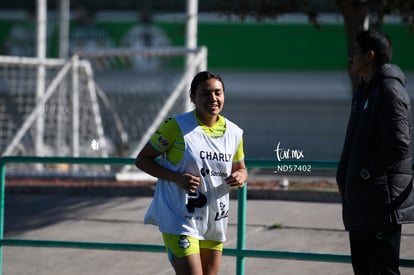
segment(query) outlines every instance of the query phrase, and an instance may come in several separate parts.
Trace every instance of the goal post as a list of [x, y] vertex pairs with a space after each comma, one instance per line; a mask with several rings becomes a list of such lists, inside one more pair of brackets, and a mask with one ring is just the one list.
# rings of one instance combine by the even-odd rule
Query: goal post
[[[45, 70], [45, 91], [41, 99], [36, 99], [36, 69], [39, 63], [39, 59], [4, 56], [0, 56], [0, 122], [5, 126], [0, 128], [0, 148], [3, 155], [36, 155], [36, 121], [41, 118], [44, 123], [43, 142], [41, 156], [68, 156], [135, 157], [162, 121], [168, 116], [186, 111], [189, 107], [189, 90], [190, 84], [195, 72], [207, 69], [207, 49], [203, 47], [192, 49], [181, 47], [167, 47], [165, 48], [131, 49], [113, 49], [97, 51], [79, 52], [69, 60], [57, 59], [45, 59], [43, 63]], [[158, 68], [145, 69], [135, 67], [136, 62], [153, 62], [157, 58]], [[132, 168], [131, 167], [105, 167], [105, 171], [124, 172]], [[193, 55], [192, 63], [185, 65], [186, 55]], [[71, 165], [69, 171], [75, 171], [78, 167]], [[81, 171], [90, 169], [81, 167]], [[98, 170], [99, 165], [92, 170]]]
[[[80, 56], [91, 61], [95, 69], [99, 86], [105, 88], [107, 96], [114, 98], [122, 106], [130, 105], [130, 110], [123, 108], [119, 115], [124, 119], [124, 126], [139, 130], [139, 134], [128, 128], [132, 148], [131, 146], [125, 156], [135, 157], [158, 127], [167, 116], [181, 112], [187, 111], [191, 108], [189, 96], [189, 89], [191, 81], [195, 73], [207, 69], [207, 47], [201, 47], [193, 49], [182, 47], [161, 47], [159, 48], [137, 49], [118, 49], [95, 51], [77, 52]], [[156, 69], [144, 70], [134, 67], [134, 60], [140, 60], [140, 64], [146, 60], [151, 62], [158, 58], [161, 65]], [[118, 170], [123, 173], [135, 168], [129, 166], [125, 166]], [[173, 64], [175, 58], [179, 58], [180, 67]], [[105, 76], [105, 81], [100, 81], [100, 76]], [[117, 87], [111, 87], [114, 83], [118, 83]], [[162, 90], [166, 86], [168, 90]], [[129, 111], [135, 112], [130, 115]], [[151, 87], [150, 91], [145, 89]]]
[[[59, 59], [45, 59], [41, 61], [36, 58], [25, 58], [6, 56], [0, 56], [0, 119], [2, 124], [8, 126], [0, 128], [0, 144], [3, 156], [10, 155], [64, 156], [108, 156], [107, 148], [103, 146], [97, 150], [90, 146], [92, 140], [103, 143], [105, 139], [97, 95], [94, 85], [93, 75], [88, 61], [81, 60], [76, 55], [71, 59], [66, 61]], [[39, 62], [45, 70], [45, 88], [40, 98], [36, 92], [37, 77]], [[38, 120], [42, 125], [42, 130], [39, 135], [38, 126]]]
[[[144, 135], [140, 139], [138, 144], [134, 151], [132, 152], [131, 157], [135, 157], [143, 147], [150, 137], [156, 130], [161, 123], [167, 116], [169, 112], [177, 101], [180, 95], [184, 92], [189, 90], [189, 85], [191, 81], [194, 76], [194, 72], [205, 70], [206, 68], [205, 59], [206, 61], [206, 49], [202, 48], [197, 54], [194, 58], [192, 63], [187, 67], [181, 79], [176, 86], [167, 99], [157, 115], [154, 120], [148, 128]], [[189, 106], [184, 104], [184, 111], [189, 111]]]

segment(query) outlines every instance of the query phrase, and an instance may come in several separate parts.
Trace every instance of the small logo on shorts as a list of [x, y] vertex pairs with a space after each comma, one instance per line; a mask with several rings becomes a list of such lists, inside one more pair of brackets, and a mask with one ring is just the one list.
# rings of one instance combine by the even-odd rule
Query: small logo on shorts
[[187, 237], [183, 235], [179, 237], [181, 238], [180, 239], [178, 243], [178, 246], [183, 249], [186, 249], [190, 247], [190, 242], [187, 238]]

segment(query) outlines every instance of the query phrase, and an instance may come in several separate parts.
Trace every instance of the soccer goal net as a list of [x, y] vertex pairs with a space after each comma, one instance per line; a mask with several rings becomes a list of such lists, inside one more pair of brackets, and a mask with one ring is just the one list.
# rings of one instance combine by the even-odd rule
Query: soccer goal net
[[[24, 58], [0, 55], [0, 149], [3, 155], [70, 156], [103, 157], [111, 156], [118, 157], [134, 157], [159, 125], [167, 116], [189, 109], [189, 97], [188, 93], [190, 82], [195, 73], [206, 68], [207, 52], [205, 48], [191, 49], [171, 47], [169, 48], [135, 50], [129, 49], [119, 49], [79, 52], [69, 60], [47, 59], [40, 62], [35, 58]], [[94, 167], [77, 165], [75, 171], [115, 171], [127, 168], [119, 167], [98, 166]], [[41, 168], [53, 171], [66, 172], [73, 171], [75, 165], [49, 165]], [[36, 170], [34, 166], [17, 164], [11, 169], [29, 171]], [[43, 76], [44, 88], [39, 90], [39, 75]]]
[[[98, 87], [102, 88], [119, 115], [129, 140], [128, 144], [115, 144], [118, 156], [135, 157], [162, 122], [167, 117], [190, 109], [189, 90], [190, 84], [194, 74], [207, 68], [207, 50], [204, 46], [196, 49], [189, 49], [182, 47], [160, 47], [161, 48], [125, 49], [118, 49], [95, 51], [77, 52], [81, 57], [90, 61], [94, 69], [95, 77]], [[110, 136], [109, 132], [113, 130], [110, 124], [106, 125], [104, 115], [104, 127]], [[117, 169], [125, 172], [135, 168], [130, 166], [125, 166]]]

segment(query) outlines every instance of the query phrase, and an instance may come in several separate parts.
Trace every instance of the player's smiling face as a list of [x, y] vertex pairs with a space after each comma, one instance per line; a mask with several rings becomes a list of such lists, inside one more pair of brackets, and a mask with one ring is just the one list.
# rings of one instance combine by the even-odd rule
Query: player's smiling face
[[195, 93], [191, 98], [192, 101], [195, 105], [197, 114], [202, 121], [205, 122], [204, 119], [208, 120], [216, 116], [220, 113], [223, 108], [224, 102], [224, 95], [223, 84], [217, 79], [211, 78], [199, 84]]

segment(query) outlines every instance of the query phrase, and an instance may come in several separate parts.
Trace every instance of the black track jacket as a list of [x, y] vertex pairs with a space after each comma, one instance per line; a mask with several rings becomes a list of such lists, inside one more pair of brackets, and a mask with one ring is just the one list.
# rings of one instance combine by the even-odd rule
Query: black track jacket
[[[386, 229], [392, 224], [414, 222], [414, 199], [412, 169], [411, 130], [411, 110], [410, 99], [405, 88], [405, 75], [396, 65], [386, 64], [379, 68], [372, 80], [367, 84], [362, 84], [354, 95], [351, 113], [347, 128], [344, 145], [337, 172], [337, 181], [342, 201], [343, 211], [343, 221], [346, 230], [371, 230]], [[369, 172], [369, 177], [365, 180], [361, 174], [363, 169]]]

